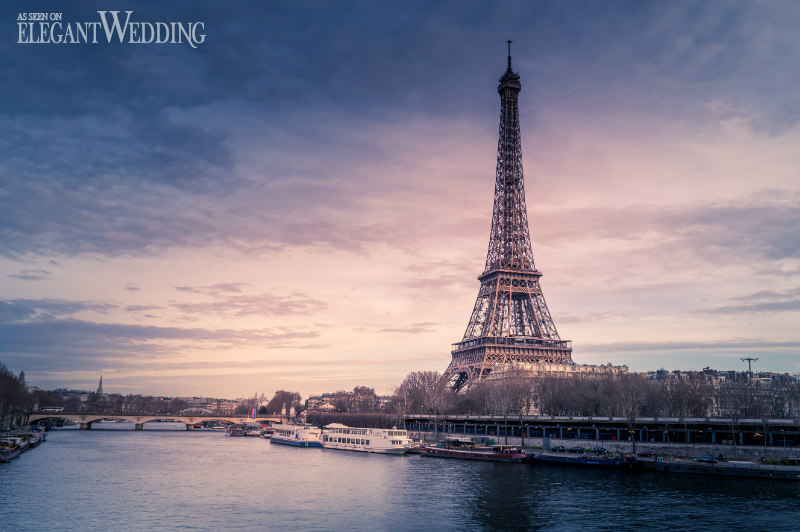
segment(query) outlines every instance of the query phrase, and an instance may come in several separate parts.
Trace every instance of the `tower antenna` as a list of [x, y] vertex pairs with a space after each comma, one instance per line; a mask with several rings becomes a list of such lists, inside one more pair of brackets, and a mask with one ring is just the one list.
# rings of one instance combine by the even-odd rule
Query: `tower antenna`
[[752, 376], [751, 362], [757, 361], [759, 357], [742, 357], [741, 360], [748, 363], [748, 373]]
[[507, 41], [508, 49], [508, 70], [511, 70], [511, 59], [510, 46], [512, 41], [510, 40]]

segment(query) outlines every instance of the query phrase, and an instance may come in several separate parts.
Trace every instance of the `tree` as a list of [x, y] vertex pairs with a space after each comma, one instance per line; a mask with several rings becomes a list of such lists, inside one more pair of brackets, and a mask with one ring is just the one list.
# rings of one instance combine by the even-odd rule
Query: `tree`
[[235, 409], [235, 414], [244, 414], [249, 416], [251, 414], [252, 410], [256, 405], [256, 400], [252, 398], [248, 399], [244, 399], [238, 403]]
[[265, 408], [269, 414], [282, 414], [289, 408], [293, 407], [297, 412], [301, 405], [300, 401], [301, 397], [299, 393], [295, 392], [290, 392], [283, 390], [277, 390], [274, 395]]
[[395, 389], [394, 394], [398, 408], [402, 409], [401, 415], [412, 413], [442, 413], [446, 411], [451, 395], [446, 387], [446, 383], [441, 382], [441, 377], [439, 373], [434, 371], [410, 372], [401, 384]]
[[353, 396], [350, 410], [356, 412], [372, 412], [377, 410], [378, 399], [374, 389], [364, 386], [356, 386], [353, 391]]
[[463, 414], [484, 415], [490, 413], [490, 395], [492, 388], [490, 381], [483, 380], [468, 384], [461, 392], [454, 397], [454, 401], [452, 413], [457, 414]]
[[184, 400], [180, 398], [173, 398], [170, 402], [169, 408], [170, 412], [175, 413], [182, 411], [188, 407], [188, 403]]
[[103, 396], [93, 391], [89, 396], [87, 400], [87, 406], [90, 412], [102, 412], [104, 400]]
[[25, 378], [24, 371], [21, 371], [19, 376], [15, 376], [5, 365], [0, 362], [0, 421], [5, 422], [4, 417], [9, 416], [12, 424], [16, 417], [32, 406], [33, 400], [27, 389], [25, 382]]
[[522, 368], [510, 367], [497, 374], [487, 382], [489, 390], [487, 396], [489, 410], [491, 414], [502, 415], [504, 419], [506, 444], [508, 436], [508, 417], [513, 414], [517, 414], [520, 418], [520, 428], [522, 414], [529, 409], [532, 401], [532, 380]]

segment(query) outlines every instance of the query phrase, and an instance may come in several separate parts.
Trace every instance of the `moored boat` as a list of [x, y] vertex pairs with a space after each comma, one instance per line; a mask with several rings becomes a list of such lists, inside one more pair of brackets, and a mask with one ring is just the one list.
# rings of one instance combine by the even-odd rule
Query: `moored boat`
[[20, 453], [27, 451], [30, 447], [28, 439], [23, 437], [19, 435], [13, 435], [15, 436], [6, 437], [1, 440], [5, 442], [12, 446], [16, 446], [20, 448]]
[[20, 435], [23, 439], [27, 440], [28, 444], [30, 448], [34, 448], [44, 441], [44, 439], [41, 432], [35, 431], [29, 431], [21, 434]]
[[532, 463], [537, 464], [551, 464], [573, 466], [591, 468], [602, 468], [609, 469], [634, 467], [638, 464], [636, 456], [614, 456], [607, 454], [571, 454], [563, 453], [543, 452], [541, 453], [532, 453], [528, 456], [528, 460]]
[[319, 428], [307, 425], [276, 424], [271, 427], [274, 431], [270, 439], [271, 443], [303, 447], [322, 447], [321, 432]]
[[257, 424], [245, 423], [239, 424], [231, 424], [226, 427], [226, 434], [230, 436], [259, 436], [261, 430], [261, 426]]
[[17, 458], [22, 451], [18, 443], [10, 438], [4, 438], [0, 440], [0, 463], [10, 462], [13, 459]]
[[247, 430], [243, 425], [239, 424], [233, 424], [226, 427], [225, 431], [228, 436], [242, 437], [247, 435]]
[[659, 472], [718, 476], [723, 477], [758, 478], [781, 480], [791, 480], [800, 481], [800, 465], [785, 465], [769, 464], [745, 461], [719, 461], [715, 459], [707, 460], [687, 460], [683, 459], [665, 460], [659, 458], [647, 465]]
[[442, 443], [435, 445], [424, 445], [419, 449], [422, 456], [504, 462], [521, 462], [527, 458], [527, 454], [520, 448], [515, 446], [498, 444], [484, 447], [476, 445], [474, 441], [468, 438], [448, 438]]
[[324, 427], [322, 434], [322, 444], [324, 448], [329, 449], [386, 454], [407, 454], [412, 448], [412, 441], [408, 437], [407, 431], [394, 428], [390, 429], [368, 428], [356, 428], [334, 423]]

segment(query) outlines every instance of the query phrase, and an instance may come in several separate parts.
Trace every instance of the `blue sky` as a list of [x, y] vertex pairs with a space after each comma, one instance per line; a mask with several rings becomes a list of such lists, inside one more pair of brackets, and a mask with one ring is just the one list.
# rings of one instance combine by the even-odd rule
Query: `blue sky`
[[[626, 364], [633, 370], [743, 366], [739, 356], [759, 356], [758, 370], [800, 371], [800, 175], [800, 39], [797, 35], [800, 7], [794, 2], [278, 2], [169, 2], [6, 2], [0, 27], [0, 271], [0, 361], [41, 387], [94, 387], [102, 371], [107, 391], [231, 397], [286, 388], [309, 394], [366, 384], [386, 393], [411, 370], [445, 370], [451, 344], [461, 339], [474, 302], [488, 242], [499, 114], [496, 82], [505, 69], [506, 39], [512, 39], [513, 66], [523, 80], [520, 101], [527, 202], [535, 257], [546, 298], [562, 338], [572, 339], [576, 362]], [[127, 10], [139, 21], [203, 21], [207, 40], [196, 48], [184, 45], [17, 44], [20, 12], [62, 12], [64, 21], [99, 21], [98, 10]]]

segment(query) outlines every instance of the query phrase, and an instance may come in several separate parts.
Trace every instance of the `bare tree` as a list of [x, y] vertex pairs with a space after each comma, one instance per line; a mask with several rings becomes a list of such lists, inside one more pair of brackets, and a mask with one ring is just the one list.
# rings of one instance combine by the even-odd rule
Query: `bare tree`
[[399, 404], [409, 413], [444, 413], [451, 402], [449, 391], [446, 387], [446, 383], [442, 383], [440, 373], [432, 371], [410, 372], [401, 384], [396, 389], [394, 395]]

